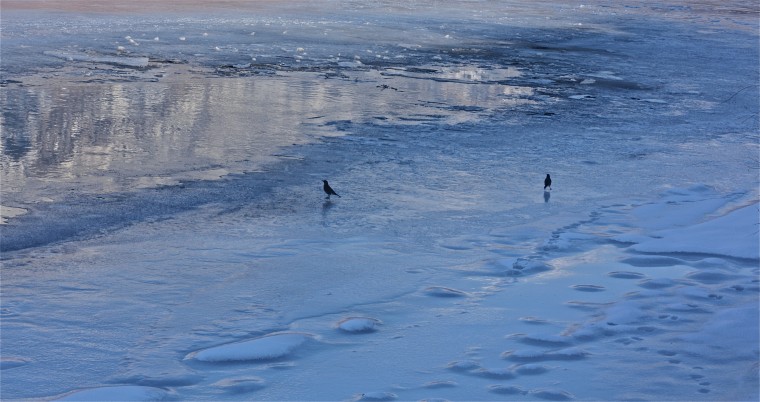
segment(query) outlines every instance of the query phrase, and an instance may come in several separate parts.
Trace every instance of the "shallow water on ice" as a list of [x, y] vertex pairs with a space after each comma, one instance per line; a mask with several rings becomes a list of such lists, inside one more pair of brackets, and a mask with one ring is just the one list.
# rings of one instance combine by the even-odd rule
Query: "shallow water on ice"
[[[564, 5], [553, 2], [482, 2], [431, 9], [430, 2], [366, 2], [332, 3], [340, 12], [272, 6], [253, 16], [222, 14], [103, 15], [69, 19], [33, 12], [3, 22], [2, 204], [17, 211], [2, 228], [2, 391], [4, 399], [65, 396], [74, 399], [325, 399], [336, 400], [487, 399], [737, 399], [757, 397], [757, 228], [754, 211], [757, 207], [757, 31], [736, 1], [709, 19], [700, 7], [666, 3]], [[323, 199], [321, 179], [328, 179], [342, 198]], [[553, 189], [541, 191], [544, 174], [554, 177]], [[731, 336], [720, 336], [724, 327], [738, 328]]]

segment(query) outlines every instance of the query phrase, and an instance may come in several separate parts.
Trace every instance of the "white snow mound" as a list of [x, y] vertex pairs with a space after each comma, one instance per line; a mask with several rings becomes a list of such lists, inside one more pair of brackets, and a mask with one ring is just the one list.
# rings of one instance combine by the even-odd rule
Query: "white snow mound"
[[59, 401], [152, 401], [166, 399], [169, 395], [168, 391], [161, 388], [142, 386], [110, 386], [108, 387], [101, 387], [79, 390], [69, 393], [62, 397], [54, 400]]
[[212, 362], [239, 361], [262, 360], [276, 359], [287, 356], [295, 349], [314, 336], [304, 333], [282, 332], [284, 333], [276, 333], [245, 341], [222, 345], [194, 352], [187, 355], [185, 359], [194, 359], [199, 361]]
[[350, 317], [342, 320], [338, 322], [337, 327], [341, 330], [346, 332], [355, 333], [373, 332], [380, 323], [377, 319], [365, 317]]

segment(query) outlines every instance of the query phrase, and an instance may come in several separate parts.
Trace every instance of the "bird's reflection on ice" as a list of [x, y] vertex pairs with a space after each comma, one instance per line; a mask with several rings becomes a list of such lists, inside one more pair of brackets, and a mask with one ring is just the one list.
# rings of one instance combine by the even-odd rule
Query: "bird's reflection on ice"
[[322, 225], [324, 226], [328, 226], [328, 215], [330, 211], [335, 204], [330, 200], [325, 200], [322, 205]]

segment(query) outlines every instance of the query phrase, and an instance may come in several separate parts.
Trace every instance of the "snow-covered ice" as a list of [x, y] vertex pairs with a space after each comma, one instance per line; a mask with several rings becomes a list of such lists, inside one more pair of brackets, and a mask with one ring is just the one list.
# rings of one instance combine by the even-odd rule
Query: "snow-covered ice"
[[[758, 35], [756, 2], [658, 2], [426, 1], [225, 2], [225, 8], [208, 2], [182, 0], [182, 11], [162, 2], [136, 0], [111, 9], [55, 0], [42, 3], [3, 1], [1, 198], [0, 396], [5, 400], [758, 400], [759, 384], [760, 205], [758, 201]], [[342, 197], [325, 200], [321, 180], [327, 179]], [[546, 173], [554, 179], [551, 191], [542, 191]]]
[[88, 389], [78, 390], [57, 398], [54, 400], [63, 401], [136, 401], [165, 400], [171, 398], [171, 393], [164, 389], [152, 387], [136, 386], [107, 386]]
[[214, 347], [191, 353], [185, 358], [209, 362], [222, 362], [256, 360], [267, 360], [281, 358], [288, 355], [295, 349], [312, 337], [310, 334], [294, 333], [274, 333], [266, 336], [247, 341], [238, 342]]
[[685, 228], [678, 228], [666, 229], [652, 233], [653, 239], [644, 240], [632, 248], [635, 250], [645, 252], [654, 252], [699, 253], [757, 260], [759, 259], [757, 236], [751, 235], [757, 231], [759, 210], [757, 203], [739, 208], [723, 216]]
[[351, 333], [361, 333], [372, 332], [377, 330], [378, 326], [381, 322], [377, 319], [364, 317], [349, 317], [342, 320], [338, 322], [337, 326], [340, 330], [345, 331]]

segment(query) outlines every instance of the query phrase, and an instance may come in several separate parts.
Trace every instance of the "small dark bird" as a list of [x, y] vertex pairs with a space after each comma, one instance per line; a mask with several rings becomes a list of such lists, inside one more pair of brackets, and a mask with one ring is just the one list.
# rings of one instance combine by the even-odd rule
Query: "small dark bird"
[[327, 181], [328, 180], [323, 180], [323, 189], [324, 191], [327, 195], [326, 199], [330, 199], [331, 194], [332, 195], [335, 195], [339, 197], [340, 199], [340, 195], [337, 194], [330, 186]]
[[552, 182], [551, 178], [549, 174], [547, 174], [545, 179], [544, 182], [544, 189], [545, 191], [548, 187], [550, 191]]

